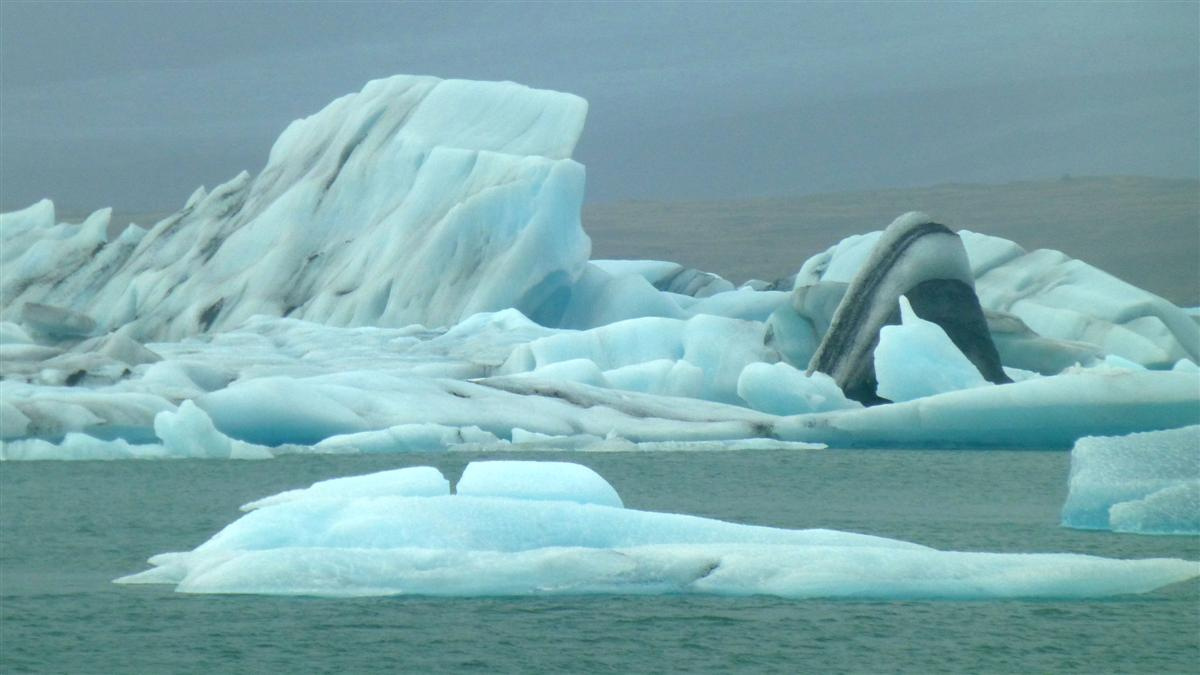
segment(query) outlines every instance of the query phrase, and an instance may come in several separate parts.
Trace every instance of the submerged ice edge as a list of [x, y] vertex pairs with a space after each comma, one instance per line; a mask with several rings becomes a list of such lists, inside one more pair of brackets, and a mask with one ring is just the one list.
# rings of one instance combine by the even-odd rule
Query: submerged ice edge
[[452, 596], [606, 593], [619, 594], [696, 593], [726, 595], [764, 594], [792, 598], [834, 597], [939, 599], [1082, 598], [1145, 592], [1200, 576], [1200, 563], [1175, 559], [1115, 560], [1075, 554], [1019, 554], [940, 551], [904, 541], [830, 530], [792, 530], [739, 524], [692, 516], [626, 509], [610, 484], [589, 468], [567, 462], [491, 461], [468, 464], [454, 495], [440, 472], [430, 467], [414, 467], [327, 480], [245, 504], [247, 513], [192, 551], [152, 556], [153, 569], [114, 580], [120, 584], [172, 584], [178, 592], [349, 596], [409, 594]]

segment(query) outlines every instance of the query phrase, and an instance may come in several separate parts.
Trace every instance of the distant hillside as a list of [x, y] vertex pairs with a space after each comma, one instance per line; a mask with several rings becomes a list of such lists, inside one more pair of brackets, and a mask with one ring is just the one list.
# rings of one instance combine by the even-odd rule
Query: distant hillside
[[1054, 247], [1184, 306], [1200, 306], [1200, 181], [1129, 177], [1067, 177], [1057, 180], [1018, 182], [1000, 185], [950, 184], [924, 188], [829, 194], [793, 198], [711, 202], [633, 202], [585, 205], [582, 222], [593, 241], [593, 258], [642, 258], [672, 260], [741, 281], [749, 278], [772, 279], [793, 274], [807, 257], [826, 248], [848, 235], [882, 228], [903, 212], [920, 209], [955, 229], [969, 229], [1014, 240], [1028, 249]]

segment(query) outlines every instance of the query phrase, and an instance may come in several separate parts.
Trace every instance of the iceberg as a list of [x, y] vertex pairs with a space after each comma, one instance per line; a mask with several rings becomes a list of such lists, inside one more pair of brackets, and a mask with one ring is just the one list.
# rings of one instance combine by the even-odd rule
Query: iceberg
[[783, 362], [770, 364], [760, 362], [747, 365], [740, 374], [737, 385], [737, 393], [751, 408], [776, 415], [788, 415], [860, 408], [861, 404], [846, 397], [831, 377], [821, 372], [806, 374]]
[[5, 271], [0, 280], [0, 318], [11, 321], [27, 302], [78, 312], [102, 306], [101, 329], [131, 326], [134, 338], [176, 340], [192, 334], [233, 326], [256, 314], [287, 316], [338, 326], [452, 325], [477, 312], [516, 307], [528, 316], [554, 318], [587, 261], [591, 244], [578, 223], [585, 172], [570, 156], [583, 126], [587, 105], [580, 97], [513, 84], [399, 76], [368, 83], [361, 92], [337, 99], [315, 115], [292, 123], [275, 142], [264, 170], [254, 179], [244, 173], [209, 192], [199, 189], [182, 210], [146, 230], [130, 227], [114, 242], [107, 242], [108, 210], [98, 212], [80, 226], [53, 224], [53, 206], [43, 203], [4, 218]]
[[[561, 332], [516, 347], [496, 373], [502, 375], [525, 373], [535, 376], [575, 379], [571, 374], [582, 372], [581, 380], [628, 390], [694, 398], [727, 403], [740, 403], [737, 388], [740, 374], [749, 364], [778, 361], [777, 353], [765, 346], [764, 327], [762, 323], [701, 314], [685, 320], [650, 317], [626, 320], [584, 331]], [[568, 361], [577, 364], [571, 373], [560, 366]], [[582, 371], [577, 370], [580, 364], [593, 364]]]
[[[560, 447], [593, 450], [695, 450], [864, 446], [1069, 447], [1079, 437], [1168, 429], [1200, 423], [1200, 326], [1192, 313], [1056, 252], [1026, 252], [1013, 242], [938, 225], [919, 213], [904, 214], [883, 232], [854, 235], [805, 260], [792, 280], [742, 285], [668, 261], [593, 260], [579, 219], [585, 170], [571, 158], [588, 106], [577, 96], [514, 84], [400, 76], [374, 81], [286, 128], [274, 144], [263, 172], [192, 194], [180, 211], [146, 229], [135, 225], [110, 238], [111, 210], [101, 209], [79, 224], [60, 223], [48, 199], [0, 219], [0, 459], [276, 455], [293, 452], [363, 453]], [[163, 413], [191, 420], [173, 432]], [[901, 317], [901, 297], [913, 311]]]
[[915, 314], [907, 297], [899, 296], [901, 325], [883, 326], [880, 330], [878, 342], [874, 350], [874, 368], [878, 384], [877, 392], [880, 397], [893, 402], [902, 402], [947, 392], [989, 385], [971, 361], [966, 358], [938, 324], [923, 319]]
[[[1090, 364], [1055, 354], [1063, 349], [1082, 358], [1115, 354], [1152, 368], [1169, 368], [1180, 359], [1196, 360], [1200, 345], [1200, 326], [1183, 308], [1058, 251], [1044, 249], [1029, 252], [1013, 241], [961, 229], [957, 234], [964, 248], [974, 289], [996, 338], [996, 322], [1010, 324], [998, 332], [1017, 333], [1026, 331], [1040, 340], [1043, 359], [1061, 361], [1057, 372], [1076, 363]], [[805, 261], [795, 279], [796, 293], [813, 286], [843, 292], [865, 266], [883, 231], [851, 236]], [[1035, 369], [1007, 359], [1002, 351], [1003, 365], [1027, 369]], [[1038, 355], [1028, 353], [1033, 346], [1023, 346], [1023, 359], [1035, 359]], [[898, 221], [920, 219], [921, 214], [907, 214]], [[802, 296], [794, 295], [793, 302], [799, 308]], [[833, 314], [825, 308], [826, 321]], [[1019, 321], [1020, 328], [1013, 327], [1013, 319]]]
[[1196, 562], [1174, 559], [1116, 560], [1083, 555], [948, 552], [894, 539], [821, 529], [793, 530], [738, 524], [699, 517], [625, 509], [612, 486], [591, 470], [573, 463], [492, 462], [468, 464], [455, 495], [434, 468], [418, 467], [325, 481], [243, 506], [246, 514], [191, 551], [155, 555], [150, 570], [116, 579], [117, 584], [172, 584], [178, 592], [346, 596], [399, 595], [473, 596], [611, 594], [661, 594], [772, 595], [791, 598], [836, 597], [970, 599], [1028, 597], [1081, 598], [1140, 593], [1200, 576]]
[[1062, 525], [1078, 529], [1097, 529], [1146, 534], [1200, 534], [1200, 425], [1184, 428], [1111, 437], [1087, 437], [1079, 439], [1072, 449], [1068, 496], [1062, 510]]
[[847, 288], [809, 365], [808, 371], [829, 373], [849, 397], [869, 405], [884, 401], [878, 393], [873, 356], [883, 325], [900, 323], [896, 304], [902, 294], [916, 308], [915, 315], [928, 319], [944, 329], [955, 345], [989, 382], [1004, 383], [1011, 381], [1004, 372], [974, 288], [974, 280], [965, 249], [959, 236], [945, 226], [931, 221], [924, 213], [911, 212], [895, 220], [876, 240]]
[[[763, 443], [817, 443], [831, 446], [1068, 447], [1080, 436], [1122, 434], [1200, 424], [1197, 373], [1186, 369], [1159, 371], [1098, 366], [1007, 384], [952, 391], [868, 409], [846, 398], [827, 375], [810, 376], [772, 358], [749, 334], [762, 340], [762, 325], [712, 317], [709, 326], [734, 328], [726, 343], [706, 332], [694, 359], [679, 358], [691, 320], [662, 320], [683, 331], [643, 332], [634, 321], [600, 342], [595, 331], [560, 331], [537, 326], [513, 310], [473, 317], [449, 330], [328, 327], [298, 320], [261, 317], [238, 328], [179, 342], [148, 344], [162, 360], [130, 367], [131, 374], [115, 382], [61, 386], [5, 381], [0, 385], [6, 459], [28, 456], [14, 449], [27, 439], [56, 445], [69, 433], [82, 433], [98, 440], [122, 439], [134, 444], [160, 443], [154, 417], [191, 400], [221, 434], [242, 442], [281, 449], [274, 452], [380, 452], [441, 451], [458, 447], [509, 449], [518, 432], [557, 438], [558, 447], [582, 449], [651, 449], [648, 443], [705, 444], [733, 442], [739, 447], [758, 447]], [[723, 372], [717, 401], [678, 395], [667, 385], [679, 382], [702, 392], [706, 377]], [[712, 347], [741, 344], [754, 359]], [[554, 349], [523, 351], [517, 349], [540, 344]], [[594, 358], [614, 368], [601, 371]], [[537, 342], [562, 336], [562, 343]], [[550, 359], [536, 366], [542, 352]]]
[[232, 439], [217, 431], [208, 415], [191, 401], [184, 401], [176, 411], [164, 410], [155, 414], [153, 424], [160, 443], [132, 444], [121, 438], [106, 440], [77, 432], [68, 432], [60, 443], [53, 443], [37, 438], [0, 442], [0, 460], [85, 460], [199, 458], [222, 459], [270, 459], [279, 451]]
[[1034, 378], [1007, 384], [952, 391], [898, 403], [835, 413], [818, 413], [780, 418], [771, 431], [780, 439], [825, 443], [832, 447], [1037, 448], [1070, 448], [1076, 439], [1090, 435], [1122, 435], [1143, 431], [1169, 429], [1200, 423], [1200, 396], [1196, 374], [1170, 371], [1139, 371], [1099, 368], [1075, 368], [1054, 377]]

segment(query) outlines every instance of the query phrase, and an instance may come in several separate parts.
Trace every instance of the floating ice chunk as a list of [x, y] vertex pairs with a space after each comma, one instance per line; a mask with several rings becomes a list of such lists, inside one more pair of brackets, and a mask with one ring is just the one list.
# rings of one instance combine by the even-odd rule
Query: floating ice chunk
[[333, 383], [320, 383], [285, 377], [265, 377], [238, 383], [198, 398], [197, 402], [217, 423], [220, 429], [228, 435], [264, 445], [277, 445], [283, 443], [314, 444], [328, 437], [371, 430], [357, 410], [369, 409], [369, 390]]
[[[682, 394], [711, 401], [741, 403], [736, 394], [737, 379], [744, 367], [753, 362], [778, 360], [778, 355], [764, 345], [765, 326], [760, 323], [707, 315], [699, 315], [686, 320], [652, 317], [627, 320], [584, 331], [565, 331], [518, 346], [499, 370], [502, 375], [540, 370], [550, 364], [585, 358], [604, 371], [605, 378], [616, 387], [670, 395]], [[675, 368], [659, 363], [632, 370], [623, 368], [663, 360], [683, 363], [690, 367]], [[697, 387], [697, 368], [701, 376]]]
[[332, 436], [321, 441], [314, 446], [314, 452], [355, 451], [365, 453], [381, 453], [439, 451], [464, 443], [495, 443], [500, 440], [494, 435], [475, 426], [457, 427], [428, 423], [424, 424], [401, 424], [377, 431], [369, 431]]
[[208, 415], [191, 401], [184, 401], [176, 412], [161, 412], [154, 419], [154, 431], [167, 448], [170, 454], [184, 457], [249, 459], [268, 458], [273, 456], [267, 448], [233, 440], [217, 431]]
[[518, 499], [564, 501], [622, 508], [623, 504], [617, 493], [607, 481], [590, 468], [578, 464], [562, 462], [508, 461], [471, 462], [464, 471], [456, 489], [458, 495], [472, 497], [501, 497]]
[[920, 318], [913, 311], [906, 297], [901, 296], [899, 300], [902, 324], [885, 326], [880, 331], [879, 342], [874, 351], [875, 371], [878, 382], [877, 395], [894, 402], [901, 402], [947, 392], [989, 385], [977, 369], [955, 345], [940, 326]]
[[1103, 529], [1151, 534], [1200, 534], [1200, 426], [1190, 426], [1178, 429], [1133, 434], [1117, 437], [1088, 437], [1079, 439], [1072, 450], [1072, 462], [1068, 496], [1062, 511], [1063, 526], [1081, 529]]
[[363, 475], [330, 479], [316, 482], [309, 487], [287, 491], [242, 505], [241, 510], [246, 512], [286, 502], [304, 499], [325, 498], [351, 499], [384, 496], [425, 497], [446, 496], [450, 494], [450, 484], [435, 467], [409, 467]]
[[1009, 384], [968, 389], [866, 409], [804, 415], [779, 419], [772, 428], [778, 439], [823, 442], [835, 447], [1056, 447], [1069, 448], [1075, 440], [1087, 435], [1120, 435], [1141, 431], [1172, 428], [1200, 423], [1200, 391], [1195, 374], [1159, 371], [1094, 368], [1072, 369], [1056, 376], [1035, 378]]
[[58, 443], [36, 438], [0, 443], [0, 459], [11, 460], [104, 460], [127, 459], [207, 458], [228, 459], [268, 459], [274, 457], [270, 449], [231, 439], [216, 431], [207, 415], [190, 401], [185, 401], [177, 411], [161, 411], [154, 417], [154, 429], [161, 443], [134, 444], [120, 438], [108, 440], [77, 432], [70, 432]]
[[33, 461], [44, 460], [107, 460], [130, 459], [163, 459], [169, 457], [169, 451], [162, 444], [132, 444], [122, 439], [105, 440], [77, 432], [69, 432], [58, 444], [41, 439], [26, 439], [14, 441], [0, 442], [0, 459], [7, 460]]
[[[154, 569], [115, 580], [119, 583], [169, 583], [182, 593], [311, 594], [333, 596], [413, 594], [460, 596], [607, 593], [700, 593], [730, 595], [770, 594], [785, 597], [951, 598], [1092, 597], [1142, 592], [1200, 576], [1196, 562], [1175, 559], [1117, 560], [1070, 554], [947, 553], [899, 540], [828, 530], [792, 530], [743, 525], [690, 516], [625, 509], [603, 479], [582, 467], [561, 463], [491, 462], [469, 464], [454, 496], [376, 496], [399, 472], [329, 481], [268, 499], [190, 552], [155, 555], [150, 561]], [[551, 492], [558, 483], [566, 494], [612, 504], [566, 502]], [[443, 488], [434, 475], [422, 476], [419, 487]], [[484, 492], [501, 492], [502, 496], [468, 496], [474, 486]]]
[[1200, 533], [1200, 478], [1181, 482], [1154, 492], [1143, 498], [1113, 504], [1109, 511], [1109, 520], [1111, 528], [1114, 532], [1192, 534]]
[[746, 366], [739, 377], [737, 389], [739, 395], [751, 408], [776, 415], [788, 415], [858, 408], [863, 407], [859, 402], [847, 399], [830, 376], [819, 372], [808, 375], [785, 363], [753, 363]]

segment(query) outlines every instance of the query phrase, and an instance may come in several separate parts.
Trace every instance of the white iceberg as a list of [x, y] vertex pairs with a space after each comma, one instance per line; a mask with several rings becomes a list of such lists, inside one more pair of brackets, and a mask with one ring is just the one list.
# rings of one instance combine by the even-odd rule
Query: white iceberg
[[939, 325], [916, 316], [907, 298], [901, 296], [899, 300], [902, 325], [886, 325], [880, 330], [879, 341], [874, 351], [874, 364], [878, 385], [878, 396], [893, 402], [903, 402], [942, 393], [990, 385], [979, 371], [955, 345]]
[[[644, 319], [617, 325], [608, 340], [596, 341], [603, 329], [579, 332], [544, 329], [509, 310], [475, 317], [450, 330], [327, 327], [297, 320], [260, 317], [239, 329], [175, 343], [150, 343], [163, 360], [131, 367], [132, 374], [114, 383], [69, 387], [5, 381], [0, 389], [0, 427], [9, 460], [23, 457], [12, 443], [35, 439], [54, 445], [74, 431], [104, 441], [121, 438], [132, 444], [160, 443], [154, 424], [157, 413], [177, 410], [176, 401], [193, 401], [226, 437], [261, 446], [303, 446], [305, 452], [377, 452], [438, 451], [459, 447], [505, 447], [516, 429], [556, 437], [563, 449], [651, 448], [646, 443], [738, 442], [741, 448], [772, 442], [824, 443], [833, 446], [1069, 447], [1081, 435], [1111, 435], [1200, 424], [1200, 390], [1196, 372], [1089, 368], [1009, 384], [948, 392], [901, 403], [864, 408], [845, 399], [836, 386], [816, 375], [807, 377], [786, 364], [769, 362], [770, 352], [757, 343], [762, 324], [704, 316], [710, 327], [732, 326], [732, 332], [686, 334], [698, 320]], [[539, 353], [550, 357], [530, 371], [495, 376], [503, 364], [535, 363]], [[673, 330], [641, 333], [641, 321], [665, 321]], [[728, 403], [677, 395], [706, 391]], [[538, 352], [560, 335], [564, 338], [552, 351]], [[511, 358], [519, 349], [532, 357]], [[603, 371], [592, 357], [613, 368]]]
[[315, 115], [292, 123], [275, 142], [264, 170], [254, 179], [245, 173], [209, 192], [198, 191], [182, 210], [146, 231], [130, 230], [114, 242], [107, 242], [108, 211], [98, 212], [81, 226], [53, 225], [53, 206], [42, 204], [6, 217], [2, 229], [7, 256], [0, 280], [0, 317], [11, 321], [24, 303], [40, 303], [77, 311], [103, 306], [103, 329], [132, 324], [137, 338], [177, 339], [199, 332], [236, 325], [255, 314], [289, 316], [342, 326], [451, 325], [479, 311], [516, 307], [531, 316], [555, 317], [563, 311], [571, 284], [582, 272], [591, 247], [578, 222], [585, 171], [569, 157], [584, 124], [587, 103], [577, 96], [502, 83], [399, 76], [368, 83], [361, 92], [337, 99]]
[[1052, 377], [1037, 377], [1007, 384], [952, 391], [899, 403], [832, 413], [819, 413], [780, 418], [771, 430], [780, 439], [825, 443], [833, 447], [881, 447], [1068, 448], [1079, 438], [1090, 435], [1122, 435], [1142, 431], [1168, 429], [1200, 423], [1200, 384], [1195, 373], [1101, 368], [1076, 368]]
[[77, 432], [68, 432], [61, 442], [55, 443], [35, 438], [4, 442], [0, 440], [0, 460], [83, 460], [203, 458], [216, 459], [268, 459], [274, 457], [276, 450], [229, 438], [215, 429], [209, 416], [191, 401], [184, 401], [176, 411], [164, 410], [154, 415], [154, 431], [160, 443], [134, 444], [120, 438], [108, 440]]
[[808, 375], [785, 363], [770, 364], [759, 362], [749, 364], [743, 369], [738, 379], [737, 394], [753, 409], [776, 415], [794, 415], [798, 414], [862, 408], [862, 404], [847, 398], [831, 377], [818, 371]]
[[791, 530], [738, 524], [684, 515], [625, 509], [609, 484], [585, 467], [564, 463], [490, 462], [468, 465], [456, 495], [448, 495], [435, 469], [420, 467], [323, 482], [247, 505], [248, 513], [190, 552], [159, 554], [150, 559], [153, 569], [116, 580], [118, 584], [172, 584], [180, 592], [342, 596], [393, 595], [675, 594], [772, 595], [793, 598], [829, 597], [970, 599], [1025, 597], [1080, 598], [1139, 593], [1200, 576], [1198, 563], [1177, 559], [1115, 560], [1082, 555], [945, 552], [902, 541], [832, 530]]
[[528, 445], [599, 449], [758, 448], [768, 444], [1026, 446], [1067, 446], [1083, 435], [1120, 434], [1200, 423], [1199, 355], [1200, 327], [1188, 312], [1058, 253], [1026, 251], [1009, 241], [970, 233], [917, 243], [928, 253], [901, 264], [896, 282], [949, 274], [966, 285], [972, 275], [1003, 364], [1019, 383], [977, 388], [955, 353], [912, 338], [917, 322], [886, 329], [880, 361], [885, 387], [899, 403], [862, 409], [826, 378], [802, 374], [880, 233], [852, 236], [803, 263], [790, 292], [755, 283], [737, 289], [720, 277], [664, 261], [588, 261], [589, 242], [578, 221], [585, 171], [570, 156], [582, 129], [587, 103], [575, 96], [517, 85], [399, 76], [373, 82], [284, 130], [262, 172], [194, 193], [180, 211], [147, 230], [134, 226], [109, 239], [110, 211], [98, 211], [81, 224], [58, 223], [49, 200], [0, 217], [0, 457], [230, 456], [235, 453], [201, 427], [185, 426], [196, 442], [163, 439], [155, 416], [195, 404], [221, 438], [286, 452], [399, 452]]
[[1200, 425], [1184, 428], [1114, 437], [1087, 437], [1079, 439], [1072, 449], [1068, 496], [1062, 510], [1063, 526], [1081, 529], [1098, 529], [1147, 534], [1200, 534]]

